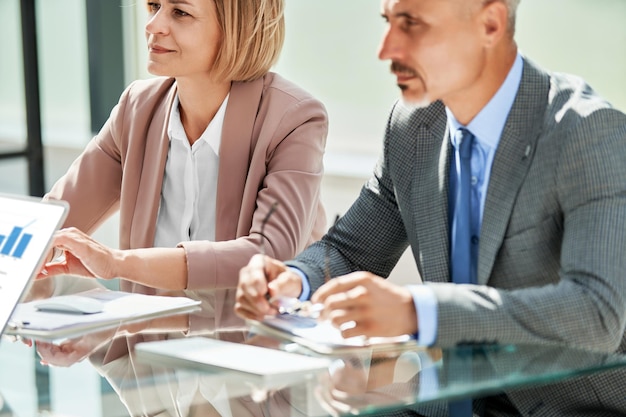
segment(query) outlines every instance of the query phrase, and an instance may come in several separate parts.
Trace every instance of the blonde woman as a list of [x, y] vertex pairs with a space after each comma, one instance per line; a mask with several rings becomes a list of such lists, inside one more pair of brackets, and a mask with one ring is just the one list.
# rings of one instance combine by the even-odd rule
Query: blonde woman
[[[263, 227], [265, 253], [276, 258], [289, 259], [321, 235], [326, 222], [319, 198], [323, 154], [327, 132], [327, 115], [322, 104], [302, 89], [269, 70], [279, 56], [284, 37], [283, 0], [162, 0], [147, 3], [149, 18], [145, 28], [148, 52], [148, 71], [157, 78], [134, 82], [125, 90], [107, 122], [65, 174], [45, 197], [69, 201], [71, 208], [65, 227], [55, 238], [55, 248], [65, 252], [65, 261], [46, 264], [40, 277], [69, 274], [108, 279], [120, 276], [122, 290], [153, 293], [157, 290], [193, 290], [237, 286], [238, 271], [259, 249], [261, 226], [266, 215], [277, 202], [278, 207]], [[108, 216], [120, 211], [120, 250], [109, 248], [88, 237]]]

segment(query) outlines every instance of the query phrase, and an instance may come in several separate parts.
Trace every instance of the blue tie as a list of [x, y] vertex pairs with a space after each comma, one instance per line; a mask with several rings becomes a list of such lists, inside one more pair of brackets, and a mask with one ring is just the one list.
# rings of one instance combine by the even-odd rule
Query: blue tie
[[459, 129], [455, 135], [460, 162], [460, 174], [458, 177], [458, 181], [454, 213], [452, 225], [451, 270], [452, 281], [455, 283], [472, 283], [471, 238], [471, 153], [474, 137], [467, 129]]
[[[458, 175], [456, 198], [452, 223], [451, 268], [452, 281], [457, 284], [464, 283], [472, 283], [471, 236], [471, 153], [474, 137], [467, 129], [458, 129], [455, 136], [460, 162], [460, 175]], [[449, 417], [472, 417], [472, 399], [449, 402]], [[457, 372], [462, 371], [464, 367], [459, 366]]]

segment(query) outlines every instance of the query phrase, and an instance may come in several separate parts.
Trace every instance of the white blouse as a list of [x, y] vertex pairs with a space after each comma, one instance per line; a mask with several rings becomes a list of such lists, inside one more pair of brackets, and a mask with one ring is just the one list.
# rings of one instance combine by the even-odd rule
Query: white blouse
[[179, 99], [177, 95], [172, 106], [168, 126], [169, 146], [162, 188], [154, 242], [154, 247], [175, 247], [179, 242], [194, 240], [215, 240], [216, 208], [216, 200], [219, 160], [219, 151], [225, 112], [229, 96], [227, 95], [214, 117], [198, 140], [191, 146], [183, 127], [179, 110]]

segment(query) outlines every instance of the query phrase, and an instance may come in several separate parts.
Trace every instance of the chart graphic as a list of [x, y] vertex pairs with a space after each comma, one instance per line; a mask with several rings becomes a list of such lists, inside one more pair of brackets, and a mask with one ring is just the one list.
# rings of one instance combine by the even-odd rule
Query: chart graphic
[[0, 229], [0, 255], [10, 256], [16, 258], [21, 258], [28, 246], [33, 236], [32, 234], [23, 231], [35, 221], [33, 220], [23, 226], [14, 225], [8, 234], [4, 234], [4, 230]]

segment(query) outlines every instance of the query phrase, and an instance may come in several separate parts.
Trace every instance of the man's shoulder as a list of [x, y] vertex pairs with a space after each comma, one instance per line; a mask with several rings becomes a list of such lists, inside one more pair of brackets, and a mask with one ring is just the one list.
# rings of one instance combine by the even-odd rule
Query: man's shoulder
[[597, 119], [612, 120], [621, 123], [625, 115], [613, 107], [611, 103], [594, 90], [581, 76], [559, 72], [553, 72], [542, 68], [524, 56], [524, 71], [513, 111], [516, 120], [525, 119], [524, 112], [537, 115], [535, 122], [542, 123], [542, 132], [570, 130], [580, 127], [597, 124]]
[[550, 74], [550, 88], [548, 96], [548, 108], [550, 113], [555, 116], [561, 115], [562, 116], [569, 115], [581, 118], [587, 117], [595, 112], [605, 110], [614, 110], [613, 105], [596, 91], [580, 76], [564, 73], [555, 72]]
[[422, 126], [429, 128], [436, 124], [446, 120], [446, 113], [444, 104], [440, 101], [436, 101], [426, 106], [418, 106], [407, 103], [402, 100], [398, 100], [391, 109], [389, 121], [390, 127], [395, 128], [404, 129], [408, 127], [416, 128]]

